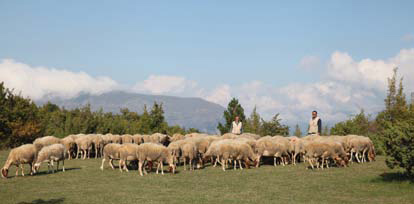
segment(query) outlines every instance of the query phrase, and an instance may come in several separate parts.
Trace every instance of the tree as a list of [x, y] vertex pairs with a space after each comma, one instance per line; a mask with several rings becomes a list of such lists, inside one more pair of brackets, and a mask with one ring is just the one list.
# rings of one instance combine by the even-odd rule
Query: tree
[[384, 143], [385, 151], [388, 157], [386, 160], [387, 167], [394, 168], [398, 166], [406, 169], [406, 174], [412, 175], [414, 166], [414, 116], [413, 112], [409, 110], [403, 90], [403, 80], [401, 77], [398, 89], [396, 88], [397, 69], [395, 69], [392, 77], [388, 79], [388, 87], [387, 96], [385, 100], [385, 110], [378, 114], [376, 120], [378, 124], [379, 128], [378, 134], [382, 139]]
[[244, 127], [245, 132], [248, 132], [256, 134], [260, 134], [261, 128], [261, 118], [257, 111], [257, 110], [255, 106], [251, 114], [245, 123], [245, 129]]
[[300, 137], [302, 136], [302, 133], [300, 128], [298, 124], [295, 125], [295, 130], [294, 134], [295, 136]]
[[289, 127], [280, 123], [281, 119], [279, 118], [279, 114], [276, 114], [272, 119], [271, 121], [264, 121], [262, 118], [262, 130], [261, 135], [264, 136], [268, 135], [272, 136], [277, 135], [281, 135], [285, 136], [289, 135]]
[[229, 133], [232, 123], [237, 115], [238, 117], [239, 115], [239, 120], [244, 123], [245, 121], [245, 117], [244, 110], [237, 99], [235, 98], [233, 98], [229, 103], [226, 110], [224, 111], [223, 116], [225, 120], [224, 126], [222, 123], [219, 123], [217, 127], [221, 134]]
[[155, 102], [154, 103], [151, 110], [149, 115], [150, 117], [150, 128], [152, 133], [166, 133], [166, 129], [168, 125], [166, 124], [164, 116], [164, 113], [162, 105]]

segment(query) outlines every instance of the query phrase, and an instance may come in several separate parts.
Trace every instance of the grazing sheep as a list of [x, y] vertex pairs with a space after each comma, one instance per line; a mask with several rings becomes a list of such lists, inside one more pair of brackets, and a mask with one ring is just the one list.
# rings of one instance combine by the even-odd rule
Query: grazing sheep
[[111, 168], [114, 169], [113, 162], [114, 159], [120, 159], [119, 149], [123, 146], [122, 145], [115, 143], [112, 143], [108, 144], [104, 147], [103, 152], [101, 167], [100, 167], [102, 171], [104, 168], [104, 163], [106, 160], [110, 160], [108, 162]]
[[59, 167], [59, 162], [62, 161], [62, 171], [65, 172], [64, 162], [66, 153], [65, 146], [61, 144], [54, 144], [42, 148], [39, 153], [37, 157], [37, 159], [34, 165], [35, 172], [37, 172], [42, 162], [48, 162], [48, 169], [50, 173], [50, 168], [52, 169], [52, 173], [54, 173], [54, 162], [57, 162], [57, 166], [56, 171], [58, 171]]
[[[294, 136], [295, 137], [290, 137], [289, 146], [290, 144], [289, 150], [291, 154], [292, 160], [292, 164], [295, 165], [296, 165], [296, 158], [300, 155], [302, 154], [303, 155], [305, 150], [304, 147], [304, 142], [303, 140], [299, 138]], [[299, 157], [300, 159], [300, 156]]]
[[61, 140], [61, 144], [63, 144], [64, 145], [67, 152], [68, 158], [70, 161], [72, 158], [72, 153], [74, 153], [74, 149], [76, 144], [73, 135], [70, 135], [62, 139]]
[[[260, 163], [260, 160], [262, 156], [272, 156], [274, 159], [274, 166], [277, 166], [276, 159], [279, 158], [281, 159], [281, 163], [284, 167], [286, 162], [286, 157], [288, 154], [289, 143], [287, 138], [283, 138], [273, 137], [265, 136], [267, 137], [263, 137], [257, 141], [255, 153], [256, 153], [256, 167], [259, 167]], [[287, 139], [287, 144], [286, 142]]]
[[[140, 175], [143, 176], [143, 166], [145, 161], [149, 161], [150, 162], [154, 161], [158, 162], [157, 169], [157, 175], [158, 173], [159, 168], [161, 168], [161, 173], [164, 174], [163, 169], [163, 162], [166, 161], [169, 165], [173, 173], [175, 173], [175, 169], [174, 160], [173, 156], [169, 153], [167, 148], [164, 146], [159, 144], [151, 143], [145, 143], [141, 145], [139, 145], [137, 152], [137, 156], [139, 159], [139, 167], [138, 167]], [[144, 173], [147, 174], [146, 170], [144, 168]]]
[[175, 164], [181, 163], [180, 162], [181, 150], [182, 145], [186, 143], [188, 141], [186, 140], [179, 140], [170, 143], [167, 148], [169, 152], [174, 158], [174, 160]]
[[43, 147], [53, 144], [57, 144], [61, 143], [61, 141], [60, 139], [53, 136], [44, 136], [46, 137], [37, 138], [33, 143], [35, 146], [37, 151], [39, 152]]
[[24, 173], [23, 164], [29, 164], [30, 166], [30, 174], [33, 175], [33, 165], [36, 160], [37, 152], [35, 145], [31, 144], [26, 144], [12, 149], [9, 154], [4, 166], [1, 170], [1, 173], [3, 178], [7, 178], [8, 174], [8, 169], [9, 169], [11, 165], [16, 165], [16, 176], [18, 176], [18, 171], [19, 167], [21, 168], [22, 176], [24, 176]]
[[[350, 156], [350, 161], [352, 161], [353, 153], [355, 153], [355, 157], [359, 164], [360, 163], [366, 162], [366, 153], [370, 153], [369, 161], [370, 160], [372, 159], [373, 145], [372, 141], [367, 137], [361, 136], [349, 136], [350, 138], [348, 141], [348, 145], [350, 149], [350, 153], [351, 157]], [[360, 156], [361, 158], [361, 159], [359, 158]], [[375, 155], [374, 158], [375, 160]]]
[[120, 157], [119, 166], [120, 171], [124, 170], [128, 172], [129, 171], [126, 164], [126, 161], [131, 161], [138, 160], [138, 158], [136, 152], [139, 146], [139, 145], [131, 143], [128, 143], [124, 144], [118, 149], [119, 153], [119, 159]]
[[88, 160], [90, 157], [90, 152], [92, 148], [92, 142], [90, 137], [79, 137], [79, 138], [75, 140], [75, 142], [77, 146], [77, 154], [76, 158], [79, 159], [80, 152], [82, 154], [83, 158], [83, 160], [86, 159], [88, 153]]
[[122, 144], [133, 143], [133, 139], [132, 135], [126, 134], [121, 136], [121, 140]]

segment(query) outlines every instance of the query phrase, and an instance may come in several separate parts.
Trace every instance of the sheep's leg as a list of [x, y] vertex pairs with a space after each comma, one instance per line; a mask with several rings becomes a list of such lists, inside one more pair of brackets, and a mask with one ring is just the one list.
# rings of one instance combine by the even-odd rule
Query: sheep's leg
[[311, 166], [312, 169], [314, 169], [313, 163], [311, 158], [309, 158], [308, 161]]
[[194, 170], [194, 165], [192, 161], [194, 160], [191, 158], [189, 160], [189, 165], [190, 171]]
[[50, 161], [51, 165], [52, 173], [54, 173], [54, 164], [53, 160]]
[[351, 155], [349, 161], [353, 163], [353, 151], [351, 149], [350, 154]]
[[110, 164], [110, 165], [112, 169], [115, 169], [113, 165], [113, 159], [111, 157], [108, 163]]
[[57, 161], [57, 165], [56, 172], [58, 172], [59, 167], [59, 163], [61, 162]]
[[99, 168], [103, 171], [104, 168], [105, 156], [102, 160], [101, 167]]
[[65, 172], [64, 161], [63, 159], [62, 162], [62, 171]]
[[98, 155], [98, 149], [96, 145], [95, 147], [95, 159], [97, 159]]
[[81, 147], [77, 146], [77, 152], [76, 159], [79, 159], [80, 152], [80, 148]]
[[233, 160], [234, 168], [232, 169], [236, 170], [237, 168], [237, 160], [235, 159]]
[[30, 175], [33, 175], [33, 167], [32, 163], [29, 163], [30, 167]]
[[362, 162], [366, 162], [366, 150], [368, 149], [364, 149], [362, 153]]
[[282, 162], [282, 166], [288, 165], [287, 164], [287, 158], [282, 156], [281, 158]]
[[188, 160], [184, 157], [183, 159], [184, 169], [186, 172], [186, 160]]
[[326, 168], [330, 169], [329, 168], [329, 163], [327, 158], [326, 163]]
[[358, 151], [357, 151], [355, 155], [356, 158], [359, 164], [360, 163], [362, 162], [360, 161]]
[[222, 159], [222, 168], [224, 172], [225, 170], [225, 166], [227, 161], [224, 159]]
[[24, 171], [24, 165], [22, 164], [20, 164], [20, 166], [23, 178], [25, 176]]
[[241, 162], [241, 160], [237, 160], [239, 161], [239, 166], [241, 170], [243, 170]]
[[[124, 167], [124, 169], [126, 172], [130, 172], [129, 171], [126, 161], [127, 163], [126, 159], [123, 163]], [[131, 165], [131, 162], [130, 163]]]
[[164, 175], [163, 166], [163, 162], [162, 161], [160, 162], [161, 168], [161, 174]]
[[123, 170], [123, 160], [121, 159], [120, 158], [119, 162], [118, 166], [119, 164], [119, 169], [122, 174]]
[[138, 166], [140, 176], [143, 176], [142, 167], [143, 167], [143, 163], [140, 159]]
[[[147, 172], [145, 167], [148, 162], [149, 161], [144, 161], [144, 166], [143, 170], [145, 175], [149, 174], [147, 173], [149, 172]], [[152, 164], [151, 162], [150, 169], [149, 171], [151, 172], [152, 170]]]

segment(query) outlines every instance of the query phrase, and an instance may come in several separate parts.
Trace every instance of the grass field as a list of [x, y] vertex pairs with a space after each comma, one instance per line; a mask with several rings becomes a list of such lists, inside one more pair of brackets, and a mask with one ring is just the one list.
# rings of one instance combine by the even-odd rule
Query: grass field
[[[167, 173], [163, 176], [152, 173], [141, 178], [136, 170], [125, 173], [112, 170], [107, 166], [103, 172], [99, 169], [101, 159], [79, 160], [65, 161], [67, 171], [50, 174], [46, 174], [47, 166], [42, 165], [41, 171], [37, 176], [14, 177], [14, 166], [9, 171], [9, 179], [0, 179], [0, 203], [4, 204], [9, 203], [365, 203], [414, 203], [414, 186], [413, 182], [403, 177], [395, 170], [388, 169], [384, 163], [384, 157], [378, 157], [377, 162], [362, 164], [354, 164], [347, 168], [333, 168], [326, 170], [308, 170], [303, 163], [297, 166], [275, 167], [268, 165], [264, 165], [257, 169], [241, 170], [224, 172], [219, 168], [210, 167], [192, 172], [184, 171], [179, 166], [177, 174], [173, 175]], [[0, 160], [3, 165], [9, 151], [0, 151]], [[28, 174], [28, 164], [26, 170]]]

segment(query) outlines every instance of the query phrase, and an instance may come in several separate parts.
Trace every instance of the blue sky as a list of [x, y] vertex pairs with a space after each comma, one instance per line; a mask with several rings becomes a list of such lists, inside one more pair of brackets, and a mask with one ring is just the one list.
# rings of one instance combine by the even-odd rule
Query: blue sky
[[[13, 76], [13, 66], [20, 63], [26, 66], [23, 70], [32, 73], [38, 66], [50, 70], [63, 70], [74, 73], [74, 78], [82, 71], [92, 80], [84, 84], [93, 84], [100, 81], [97, 77], [104, 76], [110, 85], [89, 90], [99, 92], [116, 87], [145, 93], [200, 97], [225, 105], [229, 96], [241, 98], [249, 110], [256, 104], [265, 104], [269, 106], [261, 110], [268, 118], [276, 112], [283, 112], [288, 105], [292, 112], [285, 114], [287, 120], [302, 120], [306, 116], [294, 117], [296, 109], [301, 112], [312, 109], [325, 109], [318, 106], [318, 101], [303, 105], [299, 92], [313, 86], [322, 97], [328, 97], [320, 106], [331, 105], [325, 113], [331, 115], [333, 121], [342, 119], [361, 106], [365, 108], [375, 101], [375, 108], [382, 103], [381, 94], [384, 84], [377, 85], [389, 75], [391, 66], [398, 65], [403, 73], [413, 74], [411, 65], [414, 45], [414, 1], [293, 1], [289, 3], [282, 1], [107, 1], [0, 1], [0, 60], [9, 59], [13, 60], [0, 66]], [[3, 74], [3, 81], [31, 96], [23, 81], [31, 81], [31, 85], [40, 83], [33, 77], [12, 79]], [[362, 90], [365, 94], [357, 105], [350, 105], [349, 100], [353, 101], [355, 90]], [[383, 74], [372, 76], [365, 71], [367, 66]], [[342, 96], [333, 96], [337, 89], [346, 90]], [[47, 92], [65, 92], [67, 87], [55, 90], [47, 89]], [[153, 88], [164, 81], [172, 81], [159, 88]], [[346, 66], [341, 65], [341, 59], [349, 59]], [[356, 71], [351, 73], [342, 73], [343, 68]], [[408, 90], [413, 90], [413, 83], [407, 83]], [[373, 64], [364, 64], [369, 58]], [[44, 92], [40, 91], [35, 97], [40, 97]], [[86, 89], [78, 88], [70, 93]], [[293, 90], [297, 95], [289, 95]], [[341, 80], [341, 76], [350, 77]], [[309, 90], [311, 96], [315, 90]]]

